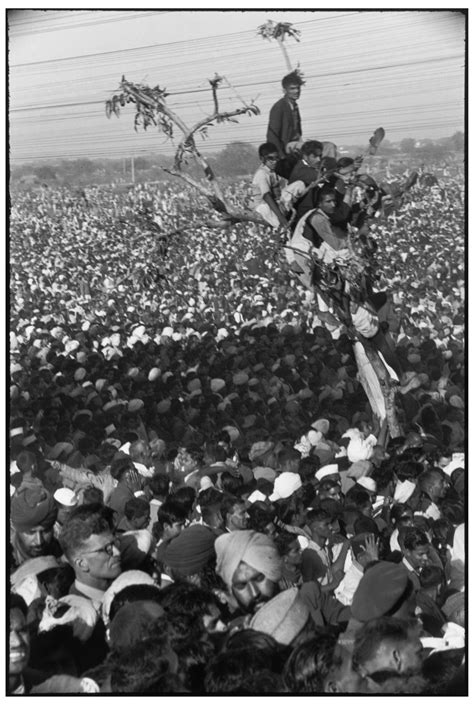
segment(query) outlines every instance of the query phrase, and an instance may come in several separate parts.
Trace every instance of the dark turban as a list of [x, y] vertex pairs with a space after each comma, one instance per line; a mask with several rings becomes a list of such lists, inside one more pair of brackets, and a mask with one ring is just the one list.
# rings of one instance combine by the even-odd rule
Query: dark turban
[[355, 592], [351, 609], [353, 617], [361, 622], [367, 622], [374, 619], [393, 614], [409, 596], [412, 588], [412, 584], [407, 569], [401, 564], [397, 564], [385, 561], [380, 561], [368, 569], [364, 574]]
[[215, 555], [214, 544], [216, 536], [212, 530], [200, 524], [196, 524], [187, 528], [183, 531], [174, 539], [169, 544], [164, 553], [164, 562], [171, 570], [175, 570], [182, 576], [187, 576], [199, 572]]
[[57, 514], [57, 509], [52, 495], [43, 488], [24, 488], [15, 494], [11, 501], [11, 521], [14, 529], [20, 532], [26, 532], [37, 526], [42, 526], [45, 528], [51, 528], [54, 524]]

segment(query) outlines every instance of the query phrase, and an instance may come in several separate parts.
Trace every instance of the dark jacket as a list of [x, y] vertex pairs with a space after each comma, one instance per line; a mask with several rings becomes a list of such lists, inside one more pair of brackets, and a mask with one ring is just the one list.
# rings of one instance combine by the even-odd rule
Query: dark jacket
[[301, 122], [299, 118], [299, 113], [293, 110], [287, 98], [283, 97], [272, 106], [269, 116], [269, 122], [267, 130], [267, 141], [273, 144], [277, 147], [280, 157], [285, 156], [285, 147], [290, 142], [299, 139], [302, 133]]

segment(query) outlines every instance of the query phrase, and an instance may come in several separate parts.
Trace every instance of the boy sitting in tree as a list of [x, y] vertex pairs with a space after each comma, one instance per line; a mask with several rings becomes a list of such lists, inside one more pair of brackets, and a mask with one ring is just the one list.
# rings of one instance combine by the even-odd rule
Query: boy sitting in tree
[[260, 145], [258, 152], [261, 162], [260, 166], [255, 173], [252, 182], [252, 196], [253, 198], [252, 209], [262, 216], [268, 224], [275, 228], [282, 227], [286, 228], [288, 224], [284, 213], [280, 207], [281, 189], [284, 181], [275, 173], [275, 168], [279, 157], [277, 149], [272, 143], [268, 142]]

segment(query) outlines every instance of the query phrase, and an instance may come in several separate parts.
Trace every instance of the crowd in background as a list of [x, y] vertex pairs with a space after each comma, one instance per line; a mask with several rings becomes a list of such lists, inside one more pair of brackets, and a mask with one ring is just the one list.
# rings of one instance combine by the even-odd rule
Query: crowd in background
[[[374, 417], [360, 381], [351, 340], [343, 325], [329, 333], [315, 313], [314, 298], [287, 268], [278, 234], [249, 223], [216, 230], [202, 225], [205, 202], [179, 182], [126, 189], [88, 188], [81, 192], [49, 188], [14, 195], [10, 217], [10, 471], [11, 567], [9, 692], [266, 693], [356, 692], [446, 694], [463, 692], [464, 680], [464, 190], [459, 178], [445, 174], [441, 186], [414, 185], [392, 216], [372, 223], [380, 288], [389, 292], [394, 310], [390, 325], [399, 361], [410, 382], [395, 399], [403, 436], [389, 439], [385, 421]], [[225, 186], [227, 200], [236, 206], [251, 195], [248, 178]]]

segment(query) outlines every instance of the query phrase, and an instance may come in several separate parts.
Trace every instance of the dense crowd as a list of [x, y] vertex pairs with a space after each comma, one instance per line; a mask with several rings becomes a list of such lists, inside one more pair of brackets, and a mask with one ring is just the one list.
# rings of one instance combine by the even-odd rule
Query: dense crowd
[[[402, 436], [389, 438], [386, 419], [373, 413], [362, 386], [350, 336], [342, 324], [329, 330], [318, 317], [313, 295], [288, 268], [279, 233], [251, 223], [216, 230], [202, 224], [206, 203], [179, 182], [130, 188], [42, 189], [13, 195], [10, 219], [10, 583], [9, 693], [362, 693], [454, 694], [464, 692], [464, 194], [458, 178], [445, 173], [441, 187], [415, 184], [395, 212], [371, 223], [380, 288], [388, 290], [392, 303], [390, 329], [407, 383], [395, 398]], [[250, 179], [225, 186], [227, 201], [236, 206], [251, 199]]]

